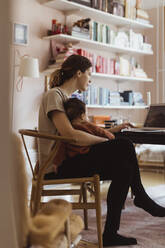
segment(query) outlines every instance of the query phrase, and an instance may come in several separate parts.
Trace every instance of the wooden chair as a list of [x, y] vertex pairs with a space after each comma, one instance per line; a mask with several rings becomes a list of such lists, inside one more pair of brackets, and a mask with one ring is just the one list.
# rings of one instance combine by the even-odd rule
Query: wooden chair
[[[61, 142], [69, 142], [67, 143], [73, 142], [73, 139], [68, 138], [39, 132], [35, 130], [20, 129], [19, 132], [21, 135], [23, 143], [27, 156], [30, 166], [32, 173], [32, 184], [30, 204], [30, 210], [33, 217], [38, 211], [43, 203], [42, 198], [46, 196], [54, 196], [75, 195], [79, 195], [79, 202], [72, 202], [73, 209], [83, 209], [84, 213], [84, 219], [85, 229], [88, 229], [88, 209], [95, 209], [96, 211], [97, 232], [98, 240], [98, 247], [101, 248], [103, 247], [102, 242], [102, 233], [101, 210], [100, 187], [100, 179], [99, 175], [95, 175], [92, 177], [74, 178], [64, 179], [44, 180], [45, 171], [49, 166], [52, 162], [55, 156], [59, 146]], [[28, 136], [33, 137], [39, 139], [39, 138], [46, 139], [55, 140], [56, 144], [53, 148], [43, 165], [41, 167], [38, 161], [33, 169], [33, 167], [28, 150], [24, 136]], [[65, 184], [72, 184], [79, 185], [78, 189], [73, 188], [71, 189], [66, 188], [60, 189], [54, 188], [56, 189], [45, 189], [44, 186], [57, 185], [63, 185]], [[88, 203], [87, 190], [94, 196], [94, 201]]]

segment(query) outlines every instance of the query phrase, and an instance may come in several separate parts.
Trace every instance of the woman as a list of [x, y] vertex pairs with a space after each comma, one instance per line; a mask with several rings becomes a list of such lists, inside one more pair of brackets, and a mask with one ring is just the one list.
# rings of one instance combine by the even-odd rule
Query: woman
[[[162, 207], [156, 204], [146, 193], [141, 182], [138, 164], [133, 144], [130, 140], [121, 138], [111, 140], [93, 135], [83, 131], [74, 129], [67, 117], [64, 110], [63, 104], [76, 90], [83, 91], [87, 90], [90, 81], [92, 64], [87, 58], [79, 55], [72, 55], [66, 59], [59, 70], [55, 71], [50, 78], [50, 85], [51, 89], [44, 96], [41, 103], [39, 117], [39, 130], [41, 131], [55, 134], [60, 133], [60, 135], [70, 137], [76, 140], [78, 146], [92, 146], [87, 154], [79, 154], [72, 158], [67, 159], [59, 166], [57, 175], [53, 170], [53, 164], [48, 170], [45, 179], [83, 177], [93, 176], [95, 173], [100, 175], [101, 180], [109, 180], [113, 181], [110, 185], [107, 196], [107, 214], [103, 237], [103, 245], [106, 246], [132, 245], [137, 243], [136, 239], [122, 236], [118, 233], [122, 208], [126, 199], [129, 188], [130, 186], [135, 196], [134, 201], [135, 206], [142, 208], [153, 216], [164, 217], [165, 215], [165, 208]], [[40, 163], [41, 165], [51, 149], [53, 144], [52, 141], [41, 140], [39, 145]], [[130, 125], [127, 123], [119, 125], [114, 128], [108, 129], [113, 133], [118, 132]]]

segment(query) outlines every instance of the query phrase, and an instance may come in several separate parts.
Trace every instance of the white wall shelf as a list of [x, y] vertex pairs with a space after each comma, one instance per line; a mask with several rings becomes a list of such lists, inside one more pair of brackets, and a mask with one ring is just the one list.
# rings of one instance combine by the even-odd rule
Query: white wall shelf
[[99, 77], [97, 78], [101, 77], [99, 78], [103, 77], [101, 78], [113, 79], [117, 81], [134, 81], [149, 82], [153, 82], [153, 79], [149, 78], [141, 78], [126, 76], [114, 75], [99, 73], [92, 73], [92, 77]]
[[103, 50], [120, 54], [129, 54], [136, 55], [134, 54], [141, 55], [153, 55], [153, 51], [149, 52], [144, 51], [142, 50], [138, 50], [130, 48], [118, 47], [110, 44], [106, 44], [101, 42], [85, 39], [63, 34], [59, 34], [55, 35], [47, 36], [43, 37], [44, 40], [54, 40], [58, 43], [64, 44], [71, 43], [74, 45], [78, 44], [80, 46], [84, 46], [87, 48], [92, 49]]
[[[154, 26], [150, 24], [141, 23], [135, 20], [130, 19], [114, 15], [92, 8], [73, 2], [66, 0], [45, 0], [43, 5], [61, 11], [65, 16], [72, 15], [76, 15], [82, 17], [90, 18], [95, 21], [109, 25], [113, 25], [117, 27], [123, 27], [127, 29], [150, 29]], [[114, 53], [120, 55], [120, 54], [137, 55], [153, 55], [153, 51], [148, 51], [138, 50], [127, 47], [119, 47], [109, 44], [102, 43], [97, 41], [88, 40], [83, 38], [75, 37], [69, 35], [63, 34], [57, 34], [59, 35], [46, 36], [42, 38], [45, 40], [54, 40], [60, 44], [66, 44], [71, 43], [78, 47], [82, 47], [95, 50], [105, 51], [108, 53]], [[105, 74], [101, 73], [92, 73], [92, 78], [97, 78], [110, 80], [114, 80], [118, 82], [130, 81], [139, 82], [153, 82], [153, 79], [149, 78], [141, 78], [125, 76]], [[90, 109], [124, 109], [128, 110], [135, 109], [141, 109], [143, 110], [149, 107], [146, 105], [137, 105], [133, 106], [127, 105], [120, 105], [116, 106], [112, 105], [108, 105], [104, 106], [100, 105], [86, 105]], [[56, 68], [49, 68], [40, 74], [49, 76]]]
[[105, 105], [87, 105], [88, 108], [99, 109], [146, 109], [150, 106], [145, 105], [129, 106], [131, 105], [124, 106], [120, 105], [118, 106], [110, 105], [112, 106], [108, 105], [103, 106]]
[[[113, 75], [109, 74], [97, 73], [92, 73], [92, 77], [94, 78], [98, 78], [111, 79], [119, 82], [126, 81], [136, 81], [140, 82], [138, 81], [143, 82], [153, 82], [153, 79], [149, 78], [143, 78], [131, 77], [127, 76]], [[55, 69], [56, 68], [49, 68], [41, 72], [41, 75], [45, 75], [49, 76]]]
[[89, 17], [94, 20], [103, 23], [113, 25], [120, 27], [125, 27], [139, 29], [144, 29], [153, 28], [153, 26], [154, 25], [141, 23], [137, 21], [122, 17], [113, 15], [109, 13], [92, 8], [72, 2], [65, 0], [49, 0], [44, 3], [45, 6], [64, 12], [65, 15], [76, 14], [80, 15], [78, 16]]

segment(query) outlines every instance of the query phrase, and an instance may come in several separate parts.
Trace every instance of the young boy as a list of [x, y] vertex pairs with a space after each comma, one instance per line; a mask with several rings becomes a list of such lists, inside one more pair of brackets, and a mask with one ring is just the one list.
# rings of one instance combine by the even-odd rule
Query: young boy
[[[104, 137], [110, 139], [114, 139], [115, 137], [113, 134], [106, 130], [100, 127], [99, 127], [92, 123], [88, 121], [87, 120], [85, 103], [80, 100], [76, 98], [71, 98], [65, 102], [64, 105], [65, 112], [72, 125], [75, 129], [78, 129], [89, 133], [97, 136]], [[77, 146], [65, 143], [61, 143], [61, 144], [57, 153], [54, 159], [54, 167], [56, 174], [59, 165], [62, 164], [63, 160], [64, 160], [69, 157], [73, 157], [77, 155], [78, 154], [84, 154], [89, 152], [90, 148], [90, 146]]]

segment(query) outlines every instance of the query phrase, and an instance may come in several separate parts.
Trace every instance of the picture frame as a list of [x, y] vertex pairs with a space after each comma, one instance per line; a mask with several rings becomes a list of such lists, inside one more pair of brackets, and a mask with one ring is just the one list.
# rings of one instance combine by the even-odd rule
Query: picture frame
[[28, 44], [28, 26], [27, 24], [19, 23], [13, 23], [13, 41], [14, 45], [20, 45], [27, 46]]

